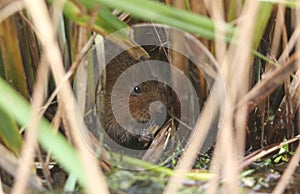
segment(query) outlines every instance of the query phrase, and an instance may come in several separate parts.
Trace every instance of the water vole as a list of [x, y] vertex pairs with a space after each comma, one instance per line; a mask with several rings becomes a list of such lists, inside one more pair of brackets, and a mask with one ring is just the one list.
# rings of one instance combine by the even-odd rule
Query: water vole
[[98, 90], [96, 97], [100, 105], [98, 109], [100, 114], [101, 125], [108, 136], [114, 141], [120, 145], [130, 148], [137, 149], [145, 149], [149, 143], [153, 140], [153, 133], [149, 131], [150, 126], [156, 125], [161, 126], [167, 121], [170, 116], [169, 114], [174, 104], [174, 94], [170, 87], [163, 83], [153, 79], [153, 75], [151, 75], [151, 67], [147, 66], [148, 62], [142, 59], [137, 60], [133, 58], [125, 51], [124, 51], [114, 57], [110, 60], [106, 66], [105, 71], [99, 79], [97, 85]]

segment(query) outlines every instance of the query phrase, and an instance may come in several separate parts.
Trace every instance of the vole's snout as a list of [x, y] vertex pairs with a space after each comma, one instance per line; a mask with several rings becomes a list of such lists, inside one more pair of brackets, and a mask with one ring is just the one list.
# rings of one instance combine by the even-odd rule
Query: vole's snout
[[155, 101], [151, 103], [150, 106], [150, 114], [153, 113], [165, 114], [166, 112], [166, 108], [165, 104], [160, 101]]
[[152, 102], [149, 107], [149, 111], [151, 116], [151, 120], [155, 121], [155, 123], [159, 126], [160, 126], [166, 121], [167, 115], [167, 110], [165, 104], [160, 101], [154, 101], [156, 102]]

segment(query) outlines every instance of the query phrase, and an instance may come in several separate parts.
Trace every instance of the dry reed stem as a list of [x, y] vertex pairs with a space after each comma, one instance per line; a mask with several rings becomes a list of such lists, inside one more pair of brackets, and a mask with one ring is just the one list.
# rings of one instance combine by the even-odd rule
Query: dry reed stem
[[[244, 96], [248, 91], [249, 83], [249, 72], [251, 64], [251, 55], [253, 31], [255, 23], [255, 18], [259, 5], [259, 3], [255, 1], [247, 1], [244, 9], [241, 15], [248, 19], [246, 19], [241, 21], [241, 24], [238, 25], [238, 29], [240, 30], [237, 41], [239, 43], [236, 48], [233, 44], [229, 46], [232, 47], [234, 54], [233, 61], [227, 61], [228, 65], [231, 62], [232, 73], [227, 74], [227, 78], [229, 78], [229, 90], [228, 94], [229, 98], [224, 98], [229, 101], [225, 105], [229, 108], [225, 108], [225, 124], [224, 129], [220, 129], [225, 131], [226, 127], [226, 112], [229, 117], [228, 122], [228, 130], [236, 130], [236, 132], [230, 135], [234, 135], [231, 137], [233, 141], [224, 137], [225, 142], [229, 142], [230, 146], [232, 146], [232, 152], [226, 149], [226, 144], [222, 144], [222, 153], [226, 153], [227, 150], [225, 164], [227, 161], [228, 168], [224, 171], [233, 177], [228, 176], [228, 189], [225, 189], [225, 192], [232, 193], [238, 193], [239, 189], [239, 176], [240, 172], [238, 166], [239, 158], [242, 158], [244, 153], [245, 147], [245, 139], [246, 135], [245, 132], [246, 120], [248, 115], [247, 106], [243, 106], [235, 110], [235, 106], [242, 96]], [[231, 76], [235, 77], [231, 81]], [[228, 109], [232, 109], [229, 112]], [[231, 48], [229, 48], [230, 53]]]
[[88, 50], [92, 44], [93, 40], [94, 40], [94, 36], [91, 38], [90, 38], [88, 42], [82, 47], [80, 51], [76, 56], [75, 60], [68, 71], [64, 76], [63, 80], [60, 84], [56, 86], [55, 90], [54, 90], [41, 110], [42, 111], [44, 112], [50, 105], [53, 101], [59, 92], [62, 88], [64, 84], [68, 83], [68, 81], [72, 76], [79, 65], [84, 58], [85, 55], [87, 54]]
[[276, 20], [273, 37], [272, 38], [272, 46], [271, 51], [273, 56], [275, 57], [277, 56], [280, 44], [281, 37], [283, 32], [282, 31], [287, 29], [283, 28], [284, 25], [285, 27], [285, 20], [284, 16], [285, 12], [285, 5], [281, 4], [278, 7], [277, 11]]
[[286, 58], [286, 55], [287, 57], [290, 52], [291, 54], [291, 52], [294, 47], [296, 43], [299, 38], [300, 34], [300, 26], [298, 25], [297, 25], [288, 43], [278, 60], [278, 63], [282, 63]]
[[[61, 121], [62, 116], [63, 112], [62, 114], [62, 109], [61, 105], [58, 105], [58, 107], [54, 117], [53, 118], [51, 122], [51, 125], [55, 133], [59, 130], [59, 128]], [[48, 151], [46, 156], [45, 163], [48, 166], [50, 163], [51, 157], [51, 153], [52, 152]]]
[[[84, 127], [83, 121], [80, 120], [84, 117], [75, 118], [75, 114], [81, 114], [75, 111], [76, 105], [74, 95], [73, 97], [71, 86], [65, 83], [59, 93], [59, 101], [62, 105], [65, 113], [64, 116], [70, 130], [74, 139], [75, 144], [81, 157], [84, 170], [86, 173], [87, 192], [92, 194], [96, 194], [100, 192], [105, 193], [109, 193], [108, 189], [101, 171], [97, 166], [96, 160], [93, 156], [87, 149], [86, 145], [83, 143], [78, 131], [78, 127]], [[37, 30], [40, 35], [45, 54], [50, 64], [56, 84], [59, 85], [63, 81], [65, 74], [63, 64], [58, 45], [55, 39], [55, 35], [45, 3], [37, 0], [33, 2], [29, 0], [24, 1], [32, 17]]]
[[[202, 145], [207, 134], [211, 118], [211, 115], [215, 115], [217, 110], [213, 110], [213, 108], [212, 99], [209, 95], [207, 102], [202, 111], [202, 112], [197, 121], [196, 126], [189, 139], [190, 145], [189, 143], [185, 151], [182, 155], [177, 166], [176, 166], [174, 175], [171, 177], [164, 191], [165, 194], [172, 193], [176, 193], [180, 187], [181, 187], [183, 182], [182, 181], [184, 177], [184, 173], [188, 172], [191, 168], [197, 155], [198, 151]], [[216, 94], [216, 91], [211, 92]]]
[[[291, 84], [288, 83], [289, 87], [289, 88], [285, 87], [285, 92], [286, 94], [282, 100], [276, 113], [275, 114], [275, 119], [282, 117], [287, 119], [289, 118], [293, 118], [296, 110], [300, 103], [298, 99], [299, 92], [300, 88], [299, 81], [300, 70], [298, 69], [296, 76], [294, 76]], [[282, 64], [286, 60], [296, 59], [300, 57], [298, 56], [299, 52], [298, 49], [295, 54], [288, 59], [289, 55], [297, 42], [299, 38], [300, 34], [300, 26], [296, 25], [295, 29], [281, 55], [278, 60], [278, 63]], [[277, 134], [273, 133], [273, 137], [269, 137], [269, 141], [280, 141], [282, 138], [279, 137], [278, 133]], [[266, 127], [267, 130], [274, 130], [270, 124], [270, 122], [269, 122]], [[288, 126], [290, 124], [290, 120], [286, 120]], [[281, 130], [277, 128], [278, 125], [274, 125], [278, 131]], [[277, 120], [275, 120], [276, 123], [280, 122]], [[292, 65], [296, 66], [297, 65], [291, 64]], [[287, 81], [289, 82], [289, 78]]]
[[291, 74], [296, 70], [297, 66], [298, 65], [294, 64], [295, 60], [299, 59], [300, 55], [300, 52], [298, 52], [293, 55], [289, 57], [289, 59], [282, 64], [279, 67], [272, 71], [267, 72], [260, 81], [237, 103], [236, 107], [244, 106], [248, 103], [248, 110], [249, 112], [253, 110], [258, 104], [264, 100], [277, 88], [287, 79], [288, 79]]
[[[285, 190], [288, 185], [290, 180], [296, 169], [299, 163], [300, 159], [300, 144], [298, 144], [298, 146], [295, 152], [295, 154], [290, 161], [288, 165], [280, 179], [273, 191], [274, 194], [279, 194], [284, 193]], [[300, 73], [299, 75], [300, 69], [300, 59], [298, 58], [296, 62], [298, 67], [298, 70], [291, 86], [300, 86], [297, 84], [294, 83], [297, 82], [299, 83], [300, 77]], [[296, 10], [296, 28], [299, 28], [300, 24], [299, 26], [300, 18], [299, 20], [300, 14], [299, 10]], [[296, 44], [296, 49], [298, 53], [300, 50], [300, 41], [298, 40]], [[300, 96], [298, 96], [298, 99], [296, 99], [299, 103], [300, 101]], [[300, 132], [300, 127], [298, 124], [298, 132]], [[298, 112], [298, 119], [300, 119], [299, 116], [300, 118], [299, 110]]]
[[[214, 154], [211, 163], [212, 164], [210, 169], [213, 174], [216, 176], [209, 180], [208, 185], [209, 185], [206, 191], [204, 192], [207, 194], [213, 194], [217, 192], [221, 174], [220, 173], [219, 166], [213, 164], [217, 164], [220, 159], [220, 155], [218, 154]], [[216, 37], [214, 43], [215, 41], [215, 51], [216, 61], [220, 62], [224, 59], [226, 52], [226, 45], [225, 36], [224, 32], [220, 29], [219, 29], [217, 24], [215, 24], [215, 35]], [[217, 21], [225, 21], [225, 17], [222, 2], [220, 1], [213, 1], [207, 2], [206, 0], [206, 6], [212, 18], [216, 20]], [[220, 150], [220, 141], [217, 141], [215, 148], [215, 150]], [[217, 64], [221, 65], [221, 63]], [[221, 68], [220, 65], [219, 68]]]
[[300, 140], [300, 135], [297, 135], [297, 136], [286, 141], [270, 146], [267, 147], [260, 150], [258, 150], [248, 155], [244, 158], [244, 162], [242, 162], [240, 166], [241, 169], [246, 167], [257, 160], [264, 157], [265, 156], [279, 149], [283, 146], [287, 145]]
[[[225, 118], [223, 127], [221, 129], [222, 134], [220, 140], [222, 142], [222, 151], [219, 153], [224, 153], [221, 161], [224, 164], [225, 184], [224, 192], [229, 193], [237, 193], [238, 191], [239, 177], [238, 164], [238, 151], [234, 143], [233, 130], [232, 126], [234, 111], [233, 107], [239, 96], [241, 96], [247, 92], [248, 83], [242, 84], [241, 80], [245, 80], [243, 76], [248, 75], [250, 60], [250, 54], [252, 31], [254, 24], [254, 18], [259, 3], [255, 1], [248, 1], [247, 4], [246, 9], [243, 10], [245, 17], [250, 19], [248, 20], [243, 20], [239, 26], [239, 35], [235, 34], [234, 39], [241, 44], [237, 45], [231, 45], [226, 57], [222, 62], [221, 71], [222, 78], [226, 81], [226, 91], [228, 94], [225, 99]], [[190, 169], [207, 133], [211, 116], [214, 117], [216, 110], [213, 110], [212, 101], [211, 97], [209, 97], [206, 104], [199, 117], [194, 131], [189, 140], [190, 143], [179, 161], [180, 161], [176, 167], [176, 174], [170, 178], [164, 193], [176, 193], [182, 184], [182, 172], [186, 172]], [[242, 112], [239, 118], [242, 119], [242, 123], [239, 123], [239, 127], [244, 125], [246, 117], [246, 113]], [[213, 91], [216, 90], [220, 80], [217, 80], [212, 90], [212, 95], [216, 94], [219, 91]], [[242, 88], [238, 88], [246, 85], [246, 87]], [[244, 142], [240, 142], [241, 146]]]
[[284, 23], [284, 20], [285, 6], [281, 4], [281, 5], [278, 6], [278, 8], [276, 16], [276, 21], [275, 25], [274, 32], [272, 39], [272, 46], [271, 51], [274, 57], [276, 57], [278, 53], [281, 37], [282, 32], [283, 28], [282, 27]]
[[221, 168], [221, 166], [219, 162], [221, 159], [221, 158], [220, 154], [217, 154], [217, 150], [220, 150], [221, 142], [222, 141], [217, 141], [215, 145], [215, 151], [212, 158], [211, 163], [210, 169], [211, 173], [215, 175], [213, 178], [208, 181], [208, 187], [206, 191], [205, 190], [205, 194], [213, 194], [217, 193], [217, 190], [220, 182], [221, 172], [219, 169]]
[[35, 153], [37, 147], [38, 125], [40, 120], [42, 116], [40, 113], [40, 108], [43, 104], [44, 98], [45, 98], [44, 93], [48, 75], [48, 69], [47, 64], [41, 64], [38, 70], [37, 81], [34, 87], [32, 98], [32, 104], [31, 102], [32, 110], [29, 125], [26, 133], [25, 140], [22, 148], [21, 159], [19, 160], [17, 172], [14, 181], [14, 183], [11, 194], [20, 194], [25, 193], [28, 182], [29, 177], [33, 164]]
[[176, 193], [182, 185], [182, 181], [184, 176], [184, 173], [188, 172], [191, 168], [200, 149], [203, 143], [208, 132], [210, 123], [212, 118], [214, 118], [217, 112], [218, 106], [213, 105], [213, 100], [211, 96], [216, 96], [220, 99], [216, 100], [220, 103], [222, 99], [222, 95], [223, 94], [219, 95], [220, 90], [222, 83], [221, 79], [217, 79], [216, 83], [212, 89], [211, 94], [208, 98], [204, 107], [198, 119], [194, 130], [191, 135], [189, 139], [190, 144], [188, 144], [186, 150], [181, 157], [177, 166], [176, 167], [176, 172], [170, 179], [163, 193]]
[[3, 188], [1, 178], [0, 179], [0, 194], [4, 194], [4, 192], [2, 188]]
[[[205, 4], [205, 0], [190, 0], [190, 4], [191, 12], [201, 15], [206, 16], [208, 16], [208, 14]], [[200, 42], [207, 48], [211, 51], [212, 45], [211, 46], [210, 41], [204, 38], [199, 37]]]
[[[234, 41], [240, 43], [237, 45], [231, 44], [226, 54], [225, 59], [220, 59], [222, 78], [224, 79], [226, 88], [225, 109], [224, 121], [221, 125], [219, 137], [214, 154], [217, 154], [212, 163], [212, 167], [214, 171], [222, 170], [222, 174], [224, 189], [222, 190], [226, 193], [238, 193], [239, 187], [239, 171], [238, 167], [239, 160], [242, 156], [245, 143], [245, 126], [247, 115], [247, 107], [243, 107], [235, 112], [234, 106], [241, 96], [245, 95], [248, 89], [248, 80], [251, 58], [250, 51], [251, 53], [252, 39], [253, 35], [252, 33], [254, 25], [255, 17], [259, 3], [252, 1], [247, 1], [241, 15], [242, 19], [237, 27], [239, 34], [235, 34]], [[215, 192], [216, 186], [212, 181], [210, 184], [214, 189], [210, 190], [210, 193]], [[234, 133], [234, 129], [236, 129], [236, 133]]]
[[[296, 73], [296, 77], [293, 81], [291, 85], [291, 89], [294, 90], [296, 89], [293, 89], [299, 87], [300, 83], [300, 58], [298, 58], [298, 61], [297, 59], [296, 63], [298, 67], [298, 71]], [[296, 23], [299, 25], [296, 25], [296, 27], [300, 26], [299, 23], [300, 21], [300, 11], [298, 10], [295, 11], [296, 19]], [[300, 110], [298, 106], [297, 117], [298, 115], [297, 121], [298, 119], [297, 127], [298, 125], [298, 134], [300, 134]], [[296, 50], [299, 51], [300, 51], [300, 42], [298, 39], [296, 46]], [[298, 98], [298, 102], [300, 102], [300, 95]]]
[[[215, 28], [215, 41], [214, 39], [215, 45], [215, 56], [217, 61], [221, 61], [223, 60], [226, 53], [226, 43], [224, 31], [223, 29], [220, 29], [220, 27], [216, 22], [214, 26]], [[223, 8], [224, 6], [222, 1], [209, 1], [210, 5], [207, 4], [209, 2], [206, 2], [206, 7], [207, 7], [210, 14], [212, 18], [216, 21], [220, 21], [221, 23], [226, 22]], [[220, 62], [219, 65], [221, 65]]]
[[5, 2], [1, 1], [0, 4], [0, 23], [4, 21], [4, 20], [10, 16], [11, 16], [18, 11], [20, 11], [24, 9], [25, 7], [24, 2], [21, 0], [8, 0]]
[[[206, 104], [203, 108], [202, 112], [198, 119], [194, 130], [191, 135], [189, 139], [190, 144], [188, 144], [186, 151], [183, 153], [176, 168], [176, 172], [170, 179], [164, 191], [164, 193], [176, 193], [178, 190], [182, 185], [183, 176], [184, 172], [186, 172], [191, 169], [193, 163], [197, 155], [198, 151], [201, 147], [208, 132], [211, 118], [215, 118], [214, 117], [217, 111], [217, 106], [213, 106], [213, 104], [211, 96], [209, 96], [207, 100]], [[221, 83], [220, 84], [220, 80], [219, 80], [215, 82], [218, 82], [214, 87], [211, 92], [212, 95], [217, 96], [218, 91], [218, 87]], [[219, 100], [221, 101], [221, 97]]]
[[67, 0], [58, 0], [60, 1], [54, 1], [53, 4], [52, 8], [53, 6], [52, 22], [55, 34], [56, 33], [58, 32], [59, 22], [62, 17], [62, 10], [64, 5], [66, 1]]

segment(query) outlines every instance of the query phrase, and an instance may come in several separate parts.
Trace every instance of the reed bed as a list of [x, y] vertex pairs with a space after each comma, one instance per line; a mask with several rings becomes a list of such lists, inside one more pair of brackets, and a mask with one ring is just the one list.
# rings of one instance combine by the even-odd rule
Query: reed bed
[[[299, 188], [299, 172], [300, 148], [298, 142], [300, 138], [299, 109], [299, 82], [300, 68], [299, 51], [300, 45], [299, 2], [290, 0], [226, 0], [222, 1], [190, 0], [179, 1], [119, 0], [35, 1], [4, 0], [0, 2], [0, 164], [0, 193], [59, 193], [64, 192], [97, 193], [140, 193], [144, 183], [150, 185], [144, 192], [153, 193], [244, 193], [253, 192], [292, 193]], [[197, 89], [206, 100], [200, 101], [201, 110], [184, 150], [177, 151], [160, 166], [128, 156], [113, 155], [102, 146], [97, 157], [89, 148], [95, 146], [92, 141], [85, 143], [79, 131], [86, 128], [84, 107], [85, 100], [94, 95], [78, 96], [78, 91], [74, 92], [76, 76], [90, 49], [99, 37], [106, 38], [124, 48], [131, 47], [128, 51], [134, 58], [148, 57], [148, 53], [131, 39], [129, 32], [133, 25], [140, 24], [164, 24], [181, 30], [188, 33], [201, 42], [215, 59], [215, 75], [214, 85], [209, 89], [197, 70]], [[212, 115], [219, 118], [218, 126], [219, 130], [216, 141], [208, 152], [199, 154], [209, 128], [209, 121]], [[175, 66], [187, 75], [194, 71], [193, 67], [183, 63], [174, 53], [171, 58]], [[132, 171], [125, 168], [110, 166], [115, 157], [130, 167], [137, 167], [140, 171]], [[266, 168], [277, 172], [269, 174], [278, 177], [268, 181]], [[176, 37], [173, 44], [181, 47], [182, 39]], [[85, 80], [81, 89], [86, 88], [90, 80]], [[90, 92], [83, 89], [82, 94]]]

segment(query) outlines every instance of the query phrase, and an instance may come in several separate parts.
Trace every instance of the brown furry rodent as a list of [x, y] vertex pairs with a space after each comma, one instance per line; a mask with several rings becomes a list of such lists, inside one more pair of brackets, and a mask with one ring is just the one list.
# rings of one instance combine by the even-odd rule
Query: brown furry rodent
[[[112, 57], [98, 81], [96, 99], [100, 105], [97, 109], [100, 110], [100, 120], [103, 128], [107, 135], [115, 142], [122, 146], [133, 149], [146, 149], [150, 142], [153, 140], [154, 134], [149, 131], [149, 127], [155, 125], [162, 126], [164, 122], [166, 122], [170, 116], [170, 112], [174, 103], [172, 103], [174, 96], [173, 91], [165, 84], [156, 80], [151, 77], [151, 68], [150, 68], [143, 64], [134, 66], [139, 63], [146, 63], [144, 59], [137, 60], [133, 58], [125, 51], [123, 51], [115, 57]], [[108, 49], [108, 52], [113, 51]]]

